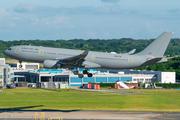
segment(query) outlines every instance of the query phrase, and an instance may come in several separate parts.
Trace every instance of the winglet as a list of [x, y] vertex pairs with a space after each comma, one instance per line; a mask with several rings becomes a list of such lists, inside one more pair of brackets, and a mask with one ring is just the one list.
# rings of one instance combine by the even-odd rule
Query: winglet
[[86, 56], [88, 55], [89, 50], [85, 50], [81, 55]]
[[137, 50], [135, 49], [134, 49], [130, 51], [129, 50], [128, 54], [132, 54]]

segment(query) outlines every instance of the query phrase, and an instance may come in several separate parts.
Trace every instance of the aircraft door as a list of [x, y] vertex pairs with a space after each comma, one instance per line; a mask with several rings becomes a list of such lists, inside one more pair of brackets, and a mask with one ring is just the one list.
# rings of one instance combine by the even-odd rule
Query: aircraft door
[[43, 56], [44, 54], [44, 49], [40, 49], [39, 52], [39, 56]]
[[15, 54], [19, 54], [20, 50], [20, 47], [17, 47], [15, 51]]
[[128, 59], [128, 63], [131, 64], [133, 63], [133, 57], [129, 57]]
[[91, 60], [92, 61], [96, 60], [95, 59], [95, 55], [92, 55]]

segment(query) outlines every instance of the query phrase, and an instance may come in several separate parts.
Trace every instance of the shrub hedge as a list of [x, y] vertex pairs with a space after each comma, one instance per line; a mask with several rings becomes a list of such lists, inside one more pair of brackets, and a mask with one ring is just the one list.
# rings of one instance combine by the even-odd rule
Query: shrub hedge
[[[180, 88], [180, 83], [156, 83], [157, 88], [158, 87], [167, 88]], [[115, 83], [90, 83], [93, 84], [100, 84], [100, 87], [109, 87], [114, 88], [114, 84], [117, 84]], [[140, 87], [140, 83], [138, 83], [139, 88]], [[145, 85], [144, 83], [143, 88]]]
[[178, 83], [173, 83], [175, 84], [171, 83], [156, 83], [157, 88], [158, 87], [169, 88], [180, 88], [180, 84]]

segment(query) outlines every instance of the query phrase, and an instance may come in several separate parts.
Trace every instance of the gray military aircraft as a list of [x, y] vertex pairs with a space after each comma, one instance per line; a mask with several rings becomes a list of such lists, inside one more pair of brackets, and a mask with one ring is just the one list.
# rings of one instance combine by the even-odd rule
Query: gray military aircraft
[[[140, 67], [154, 64], [164, 62], [171, 58], [163, 58], [163, 56], [173, 34], [173, 32], [163, 32], [161, 35], [142, 51], [136, 54], [115, 54], [102, 52], [98, 52], [86, 50], [85, 51], [79, 50], [68, 49], [56, 48], [52, 48], [46, 47], [25, 45], [15, 46], [9, 48], [3, 52], [6, 55], [12, 58], [19, 60], [20, 64], [23, 61], [36, 62], [43, 63], [44, 67], [53, 69], [60, 68], [77, 68], [74, 72], [74, 74], [79, 76], [81, 79], [86, 73], [88, 77], [93, 77], [92, 73], [88, 72], [88, 69], [128, 69]], [[84, 68], [83, 74], [79, 72], [79, 68]], [[22, 65], [19, 66], [22, 67]]]

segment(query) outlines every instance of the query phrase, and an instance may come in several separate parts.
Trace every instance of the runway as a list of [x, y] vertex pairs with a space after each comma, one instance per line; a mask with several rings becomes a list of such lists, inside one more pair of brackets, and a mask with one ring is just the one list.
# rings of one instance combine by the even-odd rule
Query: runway
[[178, 120], [180, 117], [180, 113], [161, 112], [139, 112], [113, 111], [81, 111], [75, 110], [65, 111], [61, 110], [57, 111], [58, 110], [52, 111], [46, 111], [24, 110], [18, 111], [4, 110], [0, 110], [0, 120], [35, 120], [36, 117], [36, 120], [44, 118], [43, 120], [51, 120], [50, 117], [53, 120], [61, 119], [66, 120], [88, 120], [86, 119], [91, 120], [106, 120], [129, 120], [160, 120], [169, 119]]

